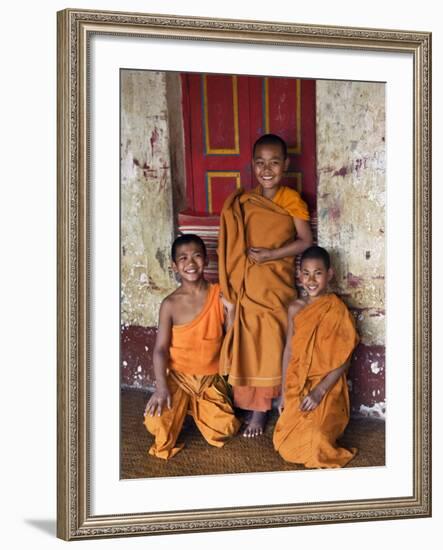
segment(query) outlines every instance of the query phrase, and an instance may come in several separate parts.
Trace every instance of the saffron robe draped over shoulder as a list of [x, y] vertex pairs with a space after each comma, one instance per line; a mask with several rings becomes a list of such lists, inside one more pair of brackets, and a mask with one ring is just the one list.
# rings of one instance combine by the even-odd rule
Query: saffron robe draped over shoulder
[[220, 298], [220, 287], [217, 283], [209, 286], [207, 299], [200, 313], [191, 321], [182, 325], [173, 325], [172, 330], [171, 344], [169, 349], [170, 357], [170, 368], [190, 375], [204, 375], [215, 374], [219, 372], [219, 363], [220, 351], [224, 335], [223, 330], [224, 313]]
[[356, 449], [348, 450], [337, 446], [336, 441], [343, 433], [349, 421], [350, 408], [349, 397], [345, 374], [343, 374], [324, 396], [314, 411], [300, 411], [300, 405], [304, 397], [330, 372], [344, 365], [349, 359], [358, 341], [354, 320], [345, 304], [335, 294], [327, 294], [306, 306], [294, 317], [294, 332], [291, 343], [291, 354], [286, 375], [284, 394], [284, 409], [276, 425], [273, 438], [275, 448], [285, 461], [303, 464], [308, 468], [341, 467], [348, 463], [356, 454]]
[[149, 450], [150, 455], [165, 459], [173, 458], [185, 445], [176, 443], [187, 414], [192, 416], [200, 432], [209, 444], [216, 447], [222, 447], [238, 430], [240, 423], [235, 417], [229, 397], [227, 384], [219, 374], [219, 358], [223, 337], [223, 310], [220, 300], [220, 286], [216, 284], [209, 287], [207, 301], [199, 314], [189, 323], [173, 326], [170, 350], [170, 366], [167, 378], [167, 382], [171, 397], [171, 409], [164, 407], [161, 416], [145, 416], [144, 423], [148, 431], [155, 436], [155, 441]]
[[280, 187], [273, 200], [263, 197], [260, 186], [252, 192], [236, 191], [226, 199], [221, 215], [218, 253], [219, 257], [219, 278], [222, 291], [227, 300], [237, 305], [233, 326], [226, 336], [222, 349], [220, 364], [221, 374], [229, 374], [228, 382], [233, 386], [252, 386], [258, 389], [276, 387], [281, 384], [281, 362], [287, 323], [287, 306], [295, 296], [295, 273], [294, 257], [287, 257], [258, 264], [248, 258], [246, 250], [250, 247], [279, 248], [293, 241], [296, 236], [293, 217], [308, 221], [309, 217], [306, 205], [297, 192], [287, 187]]

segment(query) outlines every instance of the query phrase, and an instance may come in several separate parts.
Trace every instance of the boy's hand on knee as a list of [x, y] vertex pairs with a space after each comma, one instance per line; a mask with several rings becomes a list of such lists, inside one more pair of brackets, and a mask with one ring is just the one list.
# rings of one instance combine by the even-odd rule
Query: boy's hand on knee
[[171, 409], [171, 396], [169, 391], [166, 387], [166, 389], [156, 389], [156, 390], [151, 397], [148, 402], [145, 409], [144, 416], [153, 416], [156, 414], [160, 417], [166, 404], [168, 409]]
[[305, 396], [300, 405], [300, 410], [306, 412], [315, 410], [320, 403], [324, 395], [323, 390], [317, 386], [317, 387], [312, 390], [309, 394]]

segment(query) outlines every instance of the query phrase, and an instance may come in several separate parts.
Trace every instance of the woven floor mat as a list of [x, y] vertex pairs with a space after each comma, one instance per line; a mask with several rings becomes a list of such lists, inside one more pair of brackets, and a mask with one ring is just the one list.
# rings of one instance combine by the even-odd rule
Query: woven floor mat
[[[153, 441], [153, 437], [148, 433], [143, 424], [143, 413], [149, 394], [143, 391], [124, 389], [121, 394], [121, 436], [122, 440], [121, 479], [240, 473], [284, 471], [293, 471], [305, 467], [287, 463], [273, 450], [272, 435], [277, 416], [276, 412], [271, 413], [264, 435], [256, 438], [245, 438], [240, 435], [236, 436], [222, 448], [215, 448], [207, 444], [197, 429], [191, 417], [187, 417], [178, 441], [185, 443], [185, 448], [172, 459], [167, 461], [150, 456], [146, 453]], [[382, 420], [371, 418], [352, 419], [340, 443], [345, 447], [357, 447], [360, 451], [347, 467], [383, 466], [385, 462], [385, 424]]]

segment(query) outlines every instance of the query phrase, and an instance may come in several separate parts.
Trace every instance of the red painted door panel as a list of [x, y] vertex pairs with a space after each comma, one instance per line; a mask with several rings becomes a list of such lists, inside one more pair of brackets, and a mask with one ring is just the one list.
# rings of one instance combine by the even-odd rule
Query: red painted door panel
[[183, 110], [185, 138], [188, 211], [204, 215], [219, 214], [225, 198], [237, 187], [248, 189], [256, 185], [251, 176], [251, 158], [253, 142], [264, 133], [277, 133], [287, 142], [290, 159], [290, 165], [284, 184], [299, 189], [313, 212], [315, 208], [315, 81], [290, 78], [189, 74], [182, 74]]

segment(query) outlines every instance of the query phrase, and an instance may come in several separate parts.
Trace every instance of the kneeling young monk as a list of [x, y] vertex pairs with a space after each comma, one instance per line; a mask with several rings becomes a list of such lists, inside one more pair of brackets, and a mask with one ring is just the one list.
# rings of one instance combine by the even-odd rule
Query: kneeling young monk
[[176, 443], [187, 413], [192, 416], [200, 432], [208, 443], [216, 447], [222, 447], [238, 430], [240, 423], [235, 417], [227, 393], [227, 384], [219, 374], [219, 358], [224, 332], [232, 322], [235, 309], [221, 297], [219, 285], [212, 285], [204, 279], [204, 270], [207, 260], [205, 244], [198, 236], [188, 234], [177, 238], [172, 245], [172, 267], [182, 280], [179, 288], [163, 300], [160, 308], [158, 333], [154, 350], [154, 369], [156, 380], [156, 389], [146, 405], [144, 422], [147, 430], [155, 436], [155, 441], [148, 453], [162, 459], [170, 459], [184, 447]]
[[350, 407], [346, 376], [347, 366], [353, 350], [358, 342], [354, 320], [346, 306], [336, 295], [327, 292], [327, 286], [333, 275], [329, 255], [325, 249], [315, 246], [306, 249], [301, 258], [300, 281], [307, 294], [306, 299], [296, 299], [289, 305], [287, 338], [283, 358], [283, 396], [280, 408], [281, 414], [277, 422], [273, 437], [274, 446], [284, 460], [305, 465], [310, 468], [342, 467], [356, 455], [357, 449], [348, 450], [338, 446], [336, 441], [343, 433], [349, 421]]

